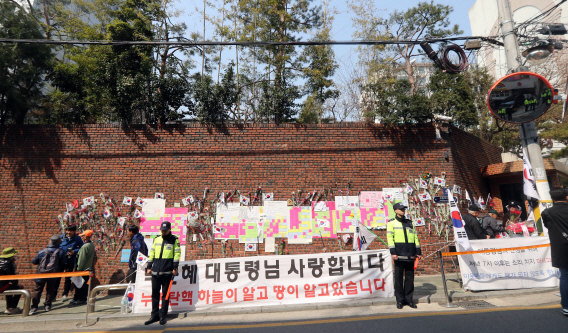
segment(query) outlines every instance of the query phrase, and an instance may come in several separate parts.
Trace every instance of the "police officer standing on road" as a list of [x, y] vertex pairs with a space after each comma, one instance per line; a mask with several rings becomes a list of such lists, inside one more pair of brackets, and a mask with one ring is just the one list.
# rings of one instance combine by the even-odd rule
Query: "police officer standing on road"
[[395, 219], [391, 221], [387, 224], [387, 236], [390, 252], [394, 260], [395, 272], [395, 295], [398, 309], [402, 309], [405, 304], [409, 305], [412, 308], [417, 308], [413, 301], [414, 281], [414, 262], [416, 258], [421, 256], [421, 251], [419, 241], [415, 229], [411, 220], [405, 217], [405, 211], [407, 207], [401, 203], [397, 203], [392, 206], [396, 214]]
[[[152, 275], [151, 281], [152, 283], [152, 310], [150, 319], [144, 323], [147, 325], [159, 321], [161, 325], [165, 325], [168, 310], [169, 302], [166, 298], [170, 282], [178, 273], [178, 268], [181, 255], [181, 250], [180, 243], [177, 237], [171, 234], [171, 223], [165, 220], [161, 225], [161, 236], [155, 238], [150, 252], [147, 269], [147, 273]], [[162, 293], [162, 308], [159, 307], [160, 299], [160, 290]]]

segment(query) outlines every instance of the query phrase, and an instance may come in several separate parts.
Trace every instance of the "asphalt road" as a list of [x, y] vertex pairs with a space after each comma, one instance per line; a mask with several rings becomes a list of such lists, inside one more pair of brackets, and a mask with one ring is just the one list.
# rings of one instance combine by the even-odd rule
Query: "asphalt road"
[[[448, 332], [472, 333], [507, 332], [545, 332], [549, 333], [560, 332], [564, 333], [568, 332], [568, 317], [562, 316], [559, 306], [550, 306], [524, 309], [516, 308], [501, 308], [477, 310], [466, 310], [449, 312], [392, 314], [386, 315], [300, 321], [282, 321], [254, 324], [225, 324], [217, 326], [198, 326], [178, 325], [175, 320], [171, 321], [165, 326], [161, 326], [157, 323], [149, 326], [134, 326], [113, 329], [103, 332], [132, 332], [136, 331], [171, 332], [243, 333], [291, 333], [295, 332], [326, 333], [381, 332], [433, 333]], [[97, 328], [91, 327], [89, 331], [94, 332]], [[274, 314], [278, 316], [284, 314]]]

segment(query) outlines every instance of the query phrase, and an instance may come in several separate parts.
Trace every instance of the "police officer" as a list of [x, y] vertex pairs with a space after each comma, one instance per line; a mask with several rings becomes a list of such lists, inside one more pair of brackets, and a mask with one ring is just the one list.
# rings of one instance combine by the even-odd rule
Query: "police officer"
[[[152, 275], [151, 281], [152, 283], [152, 310], [150, 319], [144, 323], [147, 325], [159, 321], [161, 325], [165, 325], [169, 302], [166, 298], [170, 282], [178, 273], [178, 268], [181, 255], [181, 248], [178, 238], [171, 233], [171, 223], [165, 220], [161, 225], [161, 236], [155, 238], [150, 252], [147, 269], [147, 273]], [[160, 296], [160, 290], [162, 293], [162, 305], [161, 309], [159, 308]]]
[[417, 308], [413, 301], [414, 281], [414, 262], [416, 258], [421, 256], [421, 251], [419, 241], [415, 229], [411, 220], [405, 217], [405, 211], [407, 207], [401, 203], [397, 203], [392, 206], [396, 214], [395, 218], [387, 224], [387, 236], [390, 252], [394, 261], [395, 271], [395, 295], [398, 309], [402, 309], [405, 304], [409, 305], [412, 308]]

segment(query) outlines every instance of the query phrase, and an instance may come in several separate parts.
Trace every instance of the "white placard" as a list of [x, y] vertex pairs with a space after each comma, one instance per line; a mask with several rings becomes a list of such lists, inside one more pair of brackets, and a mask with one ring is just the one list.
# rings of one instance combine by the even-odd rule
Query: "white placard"
[[357, 196], [335, 196], [336, 211], [337, 210], [347, 210], [358, 209], [359, 207], [359, 197]]
[[265, 251], [263, 252], [272, 253], [275, 251], [275, 238], [273, 237], [268, 237], [266, 238], [265, 239]]
[[[488, 253], [458, 256], [461, 275], [463, 280], [464, 289], [473, 291], [553, 287], [557, 287], [559, 282], [559, 273], [557, 268], [551, 266], [551, 247], [544, 247], [534, 249]], [[548, 236], [542, 237], [524, 237], [483, 240], [469, 240], [474, 251], [479, 250], [520, 247], [545, 244], [550, 242]]]
[[143, 216], [147, 218], [160, 218], [164, 216], [165, 212], [165, 208], [166, 200], [164, 199], [142, 199], [145, 203], [142, 209]]
[[384, 198], [385, 197], [390, 195], [392, 198], [393, 199], [389, 201], [399, 200], [403, 200], [403, 191], [406, 191], [406, 189], [400, 188], [383, 188], [382, 190]]
[[216, 218], [215, 223], [237, 223], [240, 215], [240, 203], [234, 203], [228, 202], [230, 203], [218, 203], [216, 211]]

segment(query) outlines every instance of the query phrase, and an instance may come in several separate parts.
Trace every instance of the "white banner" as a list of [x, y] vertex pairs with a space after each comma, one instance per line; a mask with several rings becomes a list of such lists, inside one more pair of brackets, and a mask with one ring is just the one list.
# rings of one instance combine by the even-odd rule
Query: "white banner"
[[[354, 299], [385, 297], [394, 297], [391, 256], [388, 250], [372, 250], [374, 251], [329, 253], [277, 256], [256, 256], [180, 262], [179, 273], [174, 280], [170, 294], [170, 311], [187, 311], [203, 309], [276, 305], [324, 302], [337, 302]], [[138, 265], [134, 301], [134, 313], [147, 313], [151, 311], [151, 277], [144, 274], [145, 266]]]
[[[529, 249], [503, 252], [485, 253], [458, 256], [461, 275], [463, 280], [464, 289], [473, 291], [551, 287], [557, 287], [559, 282], [559, 274], [558, 269], [551, 266], [551, 247]], [[493, 249], [519, 247], [547, 244], [550, 242], [548, 237], [519, 237], [513, 238], [482, 240], [471, 240], [470, 243], [474, 251]]]

